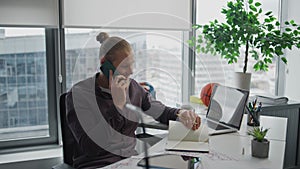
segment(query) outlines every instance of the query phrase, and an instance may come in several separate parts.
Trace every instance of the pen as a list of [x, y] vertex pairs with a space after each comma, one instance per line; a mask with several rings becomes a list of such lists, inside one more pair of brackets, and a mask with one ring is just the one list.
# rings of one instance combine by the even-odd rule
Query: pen
[[253, 109], [255, 109], [256, 108], [257, 98], [255, 98], [253, 102]]
[[257, 109], [257, 113], [259, 113], [260, 112], [262, 107], [262, 103], [260, 101], [258, 108]]
[[249, 104], [249, 108], [252, 112], [253, 108], [252, 103], [250, 101], [249, 103], [248, 106]]
[[254, 112], [252, 112], [246, 105], [246, 109], [247, 108], [250, 115], [253, 119], [255, 123], [255, 124], [259, 124], [259, 122], [255, 115], [254, 116]]

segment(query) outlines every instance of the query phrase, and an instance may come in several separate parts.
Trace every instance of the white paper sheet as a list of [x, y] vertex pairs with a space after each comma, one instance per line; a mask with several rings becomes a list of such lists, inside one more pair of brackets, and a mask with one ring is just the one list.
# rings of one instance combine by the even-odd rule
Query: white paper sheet
[[203, 152], [209, 152], [208, 135], [208, 130], [206, 126], [205, 125], [201, 125], [198, 129], [194, 131], [194, 130], [186, 128], [181, 122], [174, 121], [170, 121], [169, 124], [169, 131], [168, 140], [166, 144], [166, 150], [180, 150], [184, 151]]

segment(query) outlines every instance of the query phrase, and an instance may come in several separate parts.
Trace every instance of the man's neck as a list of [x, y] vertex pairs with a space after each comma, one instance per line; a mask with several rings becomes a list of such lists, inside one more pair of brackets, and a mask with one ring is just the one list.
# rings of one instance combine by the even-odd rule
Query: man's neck
[[104, 88], [109, 89], [109, 84], [108, 79], [104, 76], [105, 75], [100, 73], [97, 79], [98, 85], [100, 87]]

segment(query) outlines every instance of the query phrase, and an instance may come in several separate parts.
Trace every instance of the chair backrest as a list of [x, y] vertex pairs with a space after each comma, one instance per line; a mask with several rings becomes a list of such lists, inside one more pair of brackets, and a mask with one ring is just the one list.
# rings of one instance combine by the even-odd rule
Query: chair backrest
[[73, 164], [74, 146], [76, 145], [76, 141], [67, 123], [66, 116], [66, 94], [68, 93], [63, 93], [60, 97], [60, 113], [61, 129], [62, 133], [63, 149], [63, 157], [64, 163], [68, 164], [72, 166]]
[[145, 90], [151, 94], [154, 99], [156, 99], [156, 92], [153, 86], [153, 85], [148, 82], [139, 82], [139, 83]]

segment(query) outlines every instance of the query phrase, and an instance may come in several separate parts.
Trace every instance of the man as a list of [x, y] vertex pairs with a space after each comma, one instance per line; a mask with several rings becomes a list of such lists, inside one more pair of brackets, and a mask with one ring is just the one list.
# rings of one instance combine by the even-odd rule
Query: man
[[138, 115], [124, 107], [128, 103], [139, 107], [146, 113], [162, 123], [167, 124], [169, 120], [180, 120], [186, 127], [194, 129], [199, 128], [201, 120], [193, 111], [183, 110], [167, 107], [160, 102], [152, 99], [150, 94], [143, 89], [136, 81], [130, 78], [133, 68], [134, 59], [132, 49], [129, 43], [124, 39], [117, 37], [110, 37], [105, 33], [101, 32], [96, 38], [101, 44], [100, 51], [101, 65], [101, 72], [92, 77], [82, 81], [74, 85], [67, 95], [67, 122], [78, 144], [74, 148], [75, 153], [74, 158], [74, 168], [95, 168], [105, 166], [136, 154], [135, 147], [136, 144], [135, 131], [138, 125]]

